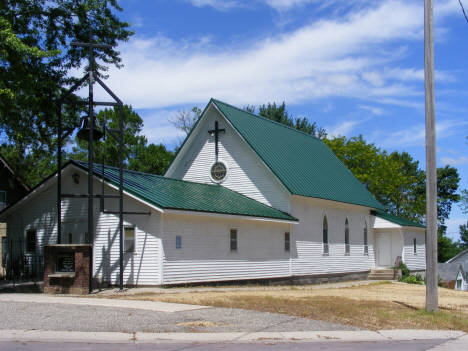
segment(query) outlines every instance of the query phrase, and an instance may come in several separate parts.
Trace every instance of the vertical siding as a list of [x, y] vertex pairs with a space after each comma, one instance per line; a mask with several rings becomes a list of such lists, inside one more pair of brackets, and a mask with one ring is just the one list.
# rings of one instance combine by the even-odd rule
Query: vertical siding
[[213, 107], [205, 116], [197, 128], [190, 145], [186, 145], [186, 152], [182, 155], [182, 159], [177, 163], [176, 168], [167, 176], [201, 183], [212, 183], [210, 176], [210, 169], [215, 160], [215, 136], [211, 136], [207, 131], [213, 129], [216, 121], [218, 121], [220, 129], [226, 128], [226, 132], [219, 133], [219, 159], [225, 162], [228, 166], [228, 176], [221, 185], [268, 205], [289, 213], [289, 194], [282, 184], [277, 180], [268, 168], [264, 165], [260, 159], [222, 116]]
[[[404, 261], [410, 270], [422, 270], [426, 268], [425, 242], [425, 232], [420, 230], [412, 230], [407, 227], [403, 229], [404, 243]], [[414, 254], [413, 249], [413, 239], [416, 238], [417, 242], [417, 252], [418, 253]]]
[[[299, 224], [293, 225], [291, 230], [294, 243], [291, 248], [293, 275], [327, 274], [366, 271], [375, 267], [371, 218], [367, 209], [357, 206], [334, 203], [333, 202], [293, 196], [291, 206], [291, 214], [299, 219]], [[322, 229], [323, 217], [326, 213], [328, 220], [329, 255], [323, 255], [323, 238]], [[350, 229], [350, 254], [345, 256], [344, 234], [346, 217], [348, 218]], [[367, 220], [368, 230], [368, 255], [364, 255], [364, 240], [363, 231], [365, 219]]]
[[[171, 284], [196, 282], [278, 277], [290, 275], [290, 253], [284, 251], [284, 232], [289, 230], [289, 224], [250, 220], [192, 216], [186, 215], [164, 214], [164, 255], [163, 284]], [[238, 228], [238, 252], [230, 252], [229, 230], [232, 226]], [[176, 249], [176, 236], [182, 236], [182, 249]]]
[[[129, 197], [124, 197], [124, 210], [135, 211], [152, 211], [151, 215], [132, 216], [124, 215], [124, 225], [136, 225], [136, 253], [124, 253], [124, 283], [130, 285], [154, 285], [160, 283], [158, 257], [161, 247], [161, 241], [158, 231], [161, 219], [160, 213]], [[19, 238], [22, 238], [22, 250], [24, 253], [24, 245], [27, 229], [37, 229], [37, 254], [43, 255], [43, 244], [55, 244], [57, 240], [56, 182], [52, 181], [50, 185], [23, 205], [14, 213], [8, 217], [8, 236], [13, 239], [14, 256], [20, 254]], [[100, 277], [106, 281], [117, 285], [119, 277], [119, 255], [118, 216], [99, 213], [99, 200], [95, 199], [94, 204], [95, 237], [94, 254], [94, 275]], [[87, 199], [68, 199], [62, 199], [62, 216], [63, 226], [66, 230], [62, 243], [68, 243], [68, 230], [78, 231], [74, 237], [84, 239], [84, 231], [87, 231]], [[80, 173], [80, 184], [76, 184], [71, 180], [71, 168], [63, 173], [62, 193], [87, 193], [87, 177], [85, 173], [74, 169], [72, 171]], [[106, 199], [106, 210], [118, 210], [118, 200], [112, 199]], [[95, 181], [94, 188], [96, 193], [101, 193], [101, 185], [100, 181]], [[106, 193], [117, 193], [116, 190], [106, 187]]]

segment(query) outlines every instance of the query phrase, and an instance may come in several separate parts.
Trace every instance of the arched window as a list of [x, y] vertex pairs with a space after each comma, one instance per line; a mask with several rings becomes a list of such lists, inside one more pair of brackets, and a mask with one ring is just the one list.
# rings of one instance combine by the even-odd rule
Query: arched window
[[350, 252], [349, 235], [349, 223], [347, 218], [346, 217], [345, 226], [345, 254], [349, 254]]
[[365, 221], [364, 230], [363, 229], [364, 239], [364, 254], [367, 255], [368, 253], [368, 236], [367, 221]]
[[328, 228], [328, 222], [326, 214], [323, 219], [323, 252], [324, 254], [328, 254], [329, 252], [329, 247]]

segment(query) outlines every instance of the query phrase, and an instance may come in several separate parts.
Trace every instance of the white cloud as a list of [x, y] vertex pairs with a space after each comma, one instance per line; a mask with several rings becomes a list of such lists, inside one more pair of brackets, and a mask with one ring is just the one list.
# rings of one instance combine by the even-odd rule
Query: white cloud
[[214, 8], [219, 11], [224, 11], [228, 10], [232, 8], [241, 7], [243, 7], [243, 3], [241, 1], [229, 0], [187, 0], [190, 1], [194, 6], [199, 7], [210, 6]]
[[351, 135], [356, 126], [363, 123], [368, 121], [368, 118], [364, 119], [362, 119], [349, 121], [345, 121], [337, 124], [333, 126], [326, 126], [325, 129], [327, 131], [328, 137], [332, 137], [347, 136]]
[[368, 106], [362, 105], [358, 108], [370, 111], [375, 115], [381, 116], [379, 115], [384, 115], [385, 113], [384, 109], [371, 106]]
[[[372, 142], [378, 141], [379, 146], [385, 148], [398, 148], [418, 145], [423, 146], [425, 145], [425, 124], [419, 124], [394, 132], [390, 132], [379, 131], [375, 132], [372, 138]], [[445, 138], [459, 133], [459, 127], [466, 125], [466, 122], [460, 121], [452, 121], [443, 121], [436, 123], [436, 138], [439, 139]]]
[[442, 164], [447, 165], [455, 166], [468, 163], [468, 157], [462, 156], [458, 158], [443, 157], [442, 156], [440, 160]]
[[387, 82], [385, 76], [390, 74], [381, 68], [382, 64], [399, 58], [377, 50], [389, 43], [395, 43], [416, 38], [422, 27], [421, 6], [403, 1], [384, 1], [380, 6], [354, 12], [339, 20], [321, 20], [290, 33], [258, 41], [255, 45], [244, 45], [240, 42], [240, 47], [214, 47], [206, 44], [206, 38], [192, 41], [175, 42], [162, 36], [149, 39], [136, 38], [119, 46], [125, 66], [121, 71], [110, 67], [108, 83], [124, 101], [131, 101], [135, 108], [161, 108], [190, 103], [196, 104], [205, 103], [211, 97], [228, 100], [232, 104], [260, 103], [285, 100], [292, 104], [329, 96], [340, 96], [364, 98], [372, 97], [402, 99], [419, 93], [415, 87], [401, 84], [402, 79], [395, 74], [392, 80]]

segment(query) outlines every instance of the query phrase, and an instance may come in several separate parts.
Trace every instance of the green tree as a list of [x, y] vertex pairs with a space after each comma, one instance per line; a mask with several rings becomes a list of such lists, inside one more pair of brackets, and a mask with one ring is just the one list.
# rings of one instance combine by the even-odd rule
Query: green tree
[[411, 180], [403, 171], [404, 165], [402, 161], [397, 157], [388, 155], [388, 153], [378, 148], [373, 144], [366, 143], [361, 134], [360, 136], [351, 138], [341, 137], [330, 139], [325, 138], [324, 142], [356, 177], [387, 210], [394, 214], [415, 220], [416, 213], [407, 213], [405, 198], [410, 198], [409, 194], [402, 194], [400, 190], [409, 188]]
[[[123, 151], [124, 155], [124, 168], [132, 170], [161, 175], [170, 163], [173, 156], [172, 152], [167, 151], [164, 145], [147, 144], [147, 139], [141, 132], [143, 126], [143, 122], [140, 116], [133, 110], [131, 106], [124, 105], [123, 111], [124, 133], [124, 146]], [[100, 164], [104, 155], [104, 163], [109, 166], [118, 167], [120, 158], [118, 142], [107, 133], [106, 139], [95, 141], [93, 146], [95, 162]], [[119, 129], [119, 110], [117, 106], [115, 108], [102, 110], [96, 115], [101, 124], [104, 125], [104, 118], [109, 128], [114, 129]], [[75, 138], [76, 145], [68, 157], [84, 161], [88, 159], [88, 142]]]
[[461, 207], [463, 213], [468, 214], [468, 190], [465, 189], [461, 191], [460, 203], [460, 207]]
[[457, 169], [448, 165], [444, 167], [437, 168], [437, 183], [438, 191], [437, 195], [438, 201], [438, 218], [439, 222], [443, 224], [445, 220], [449, 218], [449, 215], [451, 211], [452, 204], [457, 203], [460, 199], [460, 195], [456, 194], [458, 189], [460, 180]]
[[[276, 103], [265, 105], [260, 106], [258, 115], [272, 120], [279, 123], [283, 124], [296, 129], [305, 133], [315, 136], [319, 138], [323, 138], [327, 136], [325, 128], [317, 127], [315, 122], [311, 124], [306, 117], [299, 118], [295, 119], [290, 117], [286, 109], [285, 102], [283, 102], [281, 106], [277, 106]], [[255, 113], [255, 106], [246, 105], [243, 109], [251, 113]]]
[[443, 226], [439, 226], [437, 242], [438, 242], [438, 262], [443, 263], [460, 253], [462, 250], [458, 243], [453, 241], [451, 238], [447, 237], [446, 232], [446, 227], [442, 225]]
[[[53, 170], [55, 164], [47, 159], [56, 152], [57, 122], [56, 99], [77, 79], [69, 75], [69, 69], [82, 67], [82, 60], [87, 57], [88, 49], [68, 46], [70, 41], [89, 42], [89, 27], [94, 29], [94, 41], [114, 45], [119, 41], [127, 41], [133, 32], [126, 29], [131, 25], [126, 22], [121, 22], [112, 10], [122, 11], [116, 0], [103, 1], [99, 0], [34, 0], [3, 0], [0, 4], [0, 101], [0, 130], [2, 151], [13, 166], [17, 175], [32, 186]], [[110, 64], [120, 68], [122, 65], [118, 50], [111, 49], [95, 48], [94, 70], [100, 77], [107, 78], [104, 74]], [[64, 124], [72, 125], [77, 122], [77, 109], [68, 107], [63, 111]], [[29, 172], [38, 164], [50, 164], [50, 170], [45, 167], [36, 170], [46, 172], [37, 177]]]
[[464, 224], [459, 226], [460, 234], [460, 244], [459, 242], [460, 247], [464, 250], [468, 249], [468, 231], [467, 224]]
[[[357, 178], [386, 209], [389, 213], [421, 223], [425, 223], [426, 199], [426, 172], [420, 169], [418, 161], [414, 161], [412, 157], [406, 152], [389, 154], [372, 144], [366, 143], [362, 136], [350, 138], [340, 137], [329, 139], [325, 138], [324, 142]], [[452, 204], [458, 202], [460, 197], [456, 193], [460, 179], [456, 167], [445, 166], [437, 169], [438, 185], [438, 216], [439, 224], [443, 225], [450, 213]]]

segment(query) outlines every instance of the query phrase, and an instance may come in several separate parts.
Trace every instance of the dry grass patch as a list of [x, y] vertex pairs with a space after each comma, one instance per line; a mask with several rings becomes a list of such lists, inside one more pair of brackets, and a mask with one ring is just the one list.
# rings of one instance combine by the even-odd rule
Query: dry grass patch
[[276, 313], [353, 326], [367, 330], [390, 329], [439, 329], [468, 331], [468, 293], [446, 289], [439, 288], [439, 299], [440, 313], [432, 314], [424, 311], [425, 301], [425, 286], [405, 284], [378, 284], [329, 289], [314, 289], [310, 287], [286, 288], [278, 290], [230, 291], [210, 291], [183, 293], [167, 293], [161, 294], [147, 293], [131, 295], [113, 295], [107, 297], [141, 300], [169, 302], [253, 310], [264, 312]]

